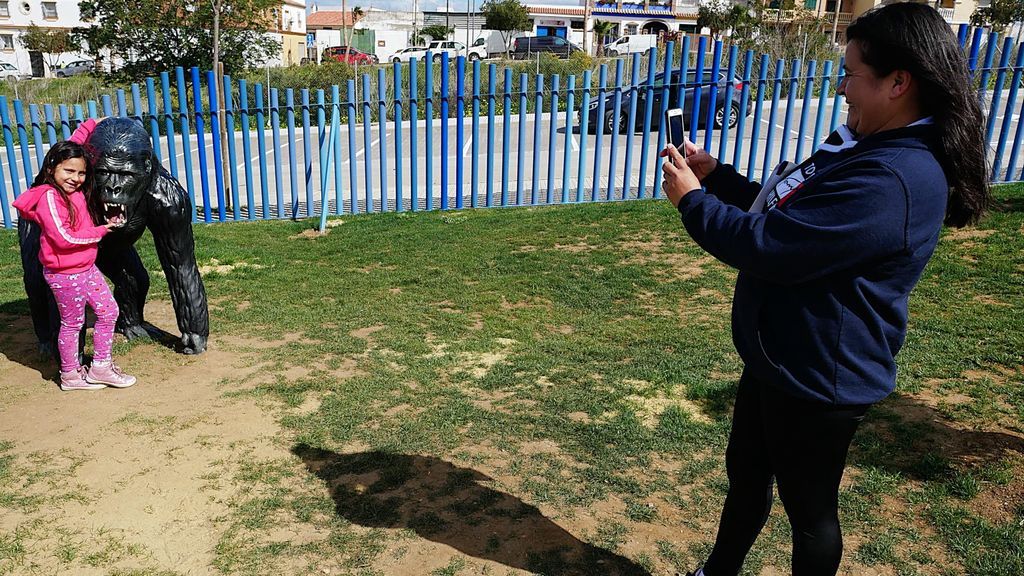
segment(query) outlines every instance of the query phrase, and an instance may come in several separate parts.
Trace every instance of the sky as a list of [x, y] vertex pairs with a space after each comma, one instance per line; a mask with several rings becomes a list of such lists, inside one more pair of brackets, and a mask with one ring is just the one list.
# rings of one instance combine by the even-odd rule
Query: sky
[[[356, 5], [364, 9], [372, 7], [386, 10], [407, 11], [411, 10], [412, 4], [411, 0], [346, 0], [346, 4], [350, 9]], [[307, 0], [307, 7], [311, 8], [314, 3], [322, 10], [341, 10], [341, 0], [324, 1], [320, 0]], [[446, 0], [419, 0], [419, 10], [433, 10], [439, 7], [444, 8], [447, 4]], [[580, 6], [579, 0], [537, 0], [536, 3], [541, 4]], [[465, 0], [450, 0], [450, 7], [452, 11], [465, 11], [471, 5]], [[484, 0], [477, 0], [476, 5], [478, 11], [482, 5]]]

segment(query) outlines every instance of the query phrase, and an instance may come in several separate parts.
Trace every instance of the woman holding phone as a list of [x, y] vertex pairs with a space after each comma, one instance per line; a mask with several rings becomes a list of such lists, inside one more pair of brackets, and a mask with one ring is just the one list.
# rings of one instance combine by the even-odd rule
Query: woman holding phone
[[745, 365], [738, 387], [731, 433], [725, 458], [730, 483], [714, 548], [697, 576], [735, 576], [767, 519], [775, 484], [793, 529], [792, 571], [795, 576], [836, 574], [843, 552], [838, 512], [838, 490], [853, 434], [869, 408], [895, 390], [896, 356], [906, 337], [909, 296], [936, 246], [942, 224], [959, 227], [977, 222], [989, 202], [982, 115], [970, 85], [966, 63], [951, 29], [936, 10], [925, 4], [897, 3], [869, 11], [848, 26], [844, 78], [838, 88], [848, 104], [847, 124], [829, 136], [814, 155], [791, 169], [774, 172], [764, 189], [687, 141], [685, 158], [673, 145], [664, 150], [664, 191], [679, 211], [686, 230], [703, 249], [739, 271], [732, 312], [733, 341]]

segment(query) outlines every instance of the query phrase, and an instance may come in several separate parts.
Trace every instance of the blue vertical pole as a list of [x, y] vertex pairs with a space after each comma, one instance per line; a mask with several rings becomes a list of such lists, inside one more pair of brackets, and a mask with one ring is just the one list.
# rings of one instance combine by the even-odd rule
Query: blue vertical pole
[[291, 218], [297, 220], [300, 203], [299, 181], [297, 172], [298, 160], [297, 146], [295, 140], [295, 106], [294, 89], [288, 87], [285, 94], [286, 106], [286, 132], [288, 143], [289, 176], [290, 180], [291, 196]]
[[409, 82], [410, 102], [410, 141], [411, 145], [410, 156], [410, 170], [411, 174], [410, 189], [411, 195], [410, 208], [414, 211], [418, 210], [418, 204], [417, 200], [418, 190], [418, 138], [417, 134], [418, 112], [417, 108], [418, 102], [418, 96], [417, 63], [416, 58], [411, 58], [409, 68], [410, 78]]
[[969, 26], [966, 22], [959, 25], [957, 37], [958, 39], [958, 43], [961, 49], [964, 49], [966, 45], [967, 37], [969, 33]]
[[428, 211], [433, 209], [433, 164], [432, 160], [433, 148], [433, 109], [434, 87], [432, 64], [432, 53], [428, 51], [425, 57], [425, 108], [426, 124], [425, 145], [426, 149], [425, 192], [425, 198], [426, 208]]
[[365, 193], [365, 204], [367, 213], [373, 213], [375, 206], [373, 195], [371, 142], [372, 136], [372, 110], [370, 102], [371, 95], [370, 90], [370, 76], [365, 73], [362, 77], [363, 111], [364, 169]]
[[784, 117], [783, 130], [781, 140], [780, 161], [788, 159], [788, 152], [790, 140], [791, 124], [796, 99], [796, 95], [799, 89], [799, 84], [801, 68], [801, 59], [795, 59], [791, 62], [790, 73], [790, 84], [787, 96], [787, 109]]
[[971, 77], [974, 78], [974, 73], [977, 67], [981, 41], [984, 29], [982, 28], [975, 28], [970, 48], [970, 51], [968, 59], [968, 65]]
[[501, 206], [507, 206], [508, 202], [509, 186], [509, 157], [511, 146], [510, 132], [511, 99], [512, 73], [511, 69], [506, 68], [504, 72], [503, 109], [503, 130], [502, 153], [502, 175], [501, 198]]
[[569, 75], [568, 82], [566, 99], [565, 126], [565, 134], [563, 150], [562, 180], [561, 185], [561, 202], [566, 204], [569, 200], [568, 193], [568, 189], [571, 153], [570, 152], [572, 142], [575, 88], [575, 75]]
[[143, 123], [143, 117], [141, 101], [140, 87], [136, 82], [131, 84], [132, 101], [134, 116], [135, 119], [141, 123]]
[[[734, 45], [730, 47], [725, 84], [724, 105], [723, 124], [721, 128], [719, 146], [718, 159], [721, 163], [726, 161], [726, 151], [729, 139], [729, 125], [733, 114], [732, 107], [733, 94], [735, 89], [733, 82], [735, 77], [736, 67], [736, 63], [738, 56], [738, 47]], [[739, 129], [745, 119], [742, 115], [737, 118], [737, 128]]]
[[493, 184], [494, 156], [495, 152], [494, 145], [495, 115], [494, 113], [496, 105], [495, 95], [496, 75], [496, 67], [492, 62], [488, 69], [488, 115], [487, 138], [486, 169], [486, 192], [485, 206], [489, 207], [493, 206]]
[[829, 92], [833, 65], [833, 61], [828, 60], [824, 62], [824, 67], [822, 75], [822, 80], [819, 97], [819, 101], [817, 114], [812, 141], [812, 154], [817, 151], [822, 137], [821, 133], [824, 122], [827, 101]]
[[114, 92], [116, 93], [117, 111], [117, 115], [122, 118], [127, 117], [127, 108], [125, 94], [123, 89], [118, 89]]
[[999, 34], [995, 31], [991, 31], [989, 35], [979, 84], [978, 97], [983, 100], [991, 75], [991, 70], [993, 62], [995, 50], [997, 47]]
[[[261, 190], [262, 211], [261, 214], [262, 219], [268, 219], [270, 216], [270, 208], [268, 174], [266, 152], [266, 139], [265, 132], [266, 126], [264, 110], [263, 93], [263, 86], [258, 82], [254, 87], [254, 91], [256, 115], [257, 152], [258, 156]], [[250, 212], [255, 209], [250, 203]]]
[[[357, 99], [355, 80], [351, 79], [347, 81], [347, 107], [348, 129], [349, 159], [349, 175], [350, 209], [352, 214], [359, 214], [357, 191], [358, 185], [357, 181], [358, 175], [356, 149], [356, 138], [355, 131], [357, 111]], [[340, 139], [337, 143], [335, 164], [336, 168], [340, 166]], [[341, 190], [339, 177], [340, 169], [336, 173], [336, 187]], [[369, 207], [369, 201], [367, 197], [365, 207]]]
[[195, 116], [196, 134], [198, 149], [199, 172], [203, 203], [204, 221], [209, 223], [212, 219], [210, 201], [209, 178], [207, 170], [207, 161], [205, 147], [205, 130], [202, 105], [202, 96], [200, 73], [198, 67], [191, 67], [191, 77], [193, 89], [193, 111]]
[[[330, 160], [333, 147], [333, 143], [328, 141], [328, 136], [325, 124], [326, 122], [326, 97], [324, 89], [318, 89], [316, 93], [316, 97], [318, 148], [318, 161], [320, 164], [320, 184], [321, 196], [324, 203], [321, 207], [321, 214], [329, 213], [328, 206], [329, 200], [325, 194], [328, 187], [328, 170], [323, 169]], [[336, 133], [334, 142], [341, 138]], [[339, 208], [336, 202], [335, 210], [338, 211]], [[311, 205], [310, 208], [311, 213], [313, 209]]]
[[519, 87], [519, 111], [518, 134], [517, 174], [516, 201], [516, 205], [522, 205], [524, 201], [525, 155], [524, 150], [526, 139], [526, 131], [528, 99], [529, 76], [525, 73], [521, 73]]
[[[20, 189], [18, 169], [11, 120], [9, 116], [7, 97], [0, 95], [0, 122], [3, 128], [3, 134], [11, 180], [13, 197], [16, 198], [20, 195]], [[31, 180], [28, 180], [28, 186], [31, 186]], [[6, 199], [2, 202], [6, 205]]]
[[698, 40], [698, 50], [696, 58], [694, 84], [690, 124], [690, 140], [695, 143], [697, 142], [698, 126], [700, 118], [700, 106], [702, 98], [703, 85], [704, 63], [707, 41], [707, 37], [701, 36]]
[[471, 207], [476, 208], [478, 205], [479, 183], [479, 116], [480, 112], [479, 108], [480, 94], [480, 60], [473, 60], [473, 66], [472, 89], [473, 90], [472, 111], [471, 144], [472, 148], [471, 167]]
[[285, 218], [284, 203], [284, 191], [282, 171], [281, 152], [280, 129], [279, 93], [277, 88], [270, 88], [270, 118], [273, 153], [275, 181], [276, 190], [277, 218]]
[[612, 200], [614, 196], [616, 166], [618, 146], [618, 134], [620, 130], [620, 123], [622, 99], [622, 79], [624, 63], [622, 59], [616, 59], [615, 89], [611, 114], [613, 118], [612, 128], [610, 136], [611, 140], [609, 164], [609, 170], [605, 200]]
[[709, 81], [709, 93], [707, 107], [708, 108], [705, 119], [704, 145], [704, 149], [710, 152], [712, 149], [712, 138], [714, 134], [717, 99], [722, 52], [722, 40], [716, 40], [714, 44], [713, 56], [711, 74]]
[[456, 60], [456, 134], [456, 146], [455, 150], [456, 158], [456, 209], [462, 209], [464, 205], [464, 157], [463, 152], [465, 136], [464, 131], [465, 101], [465, 56], [458, 56]]
[[[782, 86], [782, 76], [786, 65], [783, 59], [777, 60], [773, 84], [773, 91], [769, 119], [769, 124], [767, 128], [767, 135], [764, 158], [762, 165], [762, 175], [767, 175], [772, 167], [772, 153], [776, 120], [777, 120], [779, 100]], [[788, 129], [784, 129], [783, 136], [784, 140]], [[784, 160], [784, 156], [779, 159]]]
[[28, 135], [25, 124], [24, 109], [21, 100], [14, 100], [13, 104], [15, 115], [15, 121], [17, 125], [19, 145], [22, 157], [22, 164], [25, 174], [25, 183], [26, 189], [30, 187], [33, 180], [33, 175], [39, 171], [33, 168], [31, 161], [28, 139]]
[[396, 211], [404, 211], [403, 196], [403, 155], [402, 151], [404, 144], [402, 129], [403, 120], [403, 102], [402, 67], [400, 63], [393, 63], [392, 75], [394, 86], [394, 126], [395, 136], [396, 192], [395, 197]]
[[[173, 108], [170, 93], [170, 84], [168, 72], [161, 72], [160, 76], [166, 139], [167, 139], [169, 166], [171, 175], [175, 180], [179, 177], [178, 171], [176, 147], [174, 138], [175, 134]], [[183, 148], [186, 152], [188, 148]]]
[[586, 160], [587, 138], [589, 128], [590, 96], [590, 92], [592, 80], [592, 74], [590, 70], [584, 70], [581, 109], [580, 139], [579, 148], [579, 155], [577, 165], [577, 181], [575, 202], [582, 202], [583, 197], [584, 179], [587, 164]]
[[11, 216], [11, 208], [8, 204], [7, 195], [7, 190], [2, 163], [0, 163], [0, 213], [2, 213], [3, 227], [9, 229], [13, 227]]
[[[655, 73], [657, 66], [657, 50], [653, 48], [648, 51], [648, 73], [646, 81], [646, 92], [641, 150], [639, 177], [637, 192], [638, 198], [644, 198], [646, 193], [646, 180], [649, 152], [649, 143], [653, 111]], [[666, 48], [666, 60], [670, 60], [671, 41]], [[663, 82], [666, 86], [670, 78], [666, 75]], [[655, 181], [659, 176], [655, 174]], [[660, 129], [659, 131], [659, 144], [660, 142]], [[662, 91], [666, 91], [664, 85]]]
[[598, 106], [597, 106], [595, 122], [596, 131], [595, 142], [595, 154], [593, 170], [591, 197], [590, 201], [597, 201], [599, 192], [602, 152], [602, 140], [605, 122], [604, 122], [607, 81], [607, 64], [601, 64], [599, 70]]
[[736, 129], [736, 137], [732, 162], [734, 166], [739, 167], [741, 161], [747, 113], [750, 96], [750, 86], [753, 58], [753, 50], [747, 50], [744, 59], [744, 65], [741, 96], [740, 103], [740, 107]]
[[43, 141], [42, 132], [40, 128], [40, 121], [38, 105], [34, 104], [29, 104], [29, 111], [30, 123], [33, 136], [35, 152], [36, 152], [36, 171], [42, 170], [43, 152]]
[[999, 67], [987, 120], [986, 131], [986, 144], [990, 143], [994, 134], [995, 120], [998, 111], [1006, 75], [1006, 69], [1009, 63], [1009, 59], [1012, 48], [1013, 38], [1008, 37], [1004, 39], [1002, 52], [999, 63]]
[[[300, 93], [303, 148], [305, 201], [307, 218], [315, 216], [315, 199], [313, 183], [312, 164], [312, 152], [310, 128], [311, 128], [310, 99], [310, 94], [308, 89], [302, 89]], [[322, 207], [322, 211], [326, 213], [326, 207]], [[225, 94], [231, 94], [226, 89]]]
[[680, 88], [677, 95], [677, 100], [676, 107], [685, 111], [685, 94], [689, 84], [688, 77], [689, 58], [690, 46], [690, 37], [684, 34], [682, 43], [681, 56], [679, 67], [680, 79]]
[[63, 139], [69, 139], [71, 135], [69, 112], [67, 105], [61, 104], [58, 109], [59, 111], [59, 116], [61, 124], [61, 133]]
[[754, 171], [758, 153], [761, 118], [762, 116], [769, 57], [762, 54], [760, 62], [759, 72], [755, 102], [755, 107], [752, 124], [751, 141], [751, 146], [748, 158], [747, 177], [753, 180], [755, 173]]
[[146, 83], [148, 110], [150, 125], [150, 133], [157, 162], [162, 164], [162, 153], [160, 143], [160, 127], [157, 109], [157, 102], [155, 94], [155, 86], [153, 78], [146, 78]]
[[541, 122], [543, 107], [543, 97], [544, 75], [538, 74], [536, 78], [535, 106], [534, 113], [533, 163], [531, 199], [531, 204], [536, 205], [538, 201], [537, 197], [539, 185], [541, 133]]
[[559, 74], [552, 75], [552, 87], [550, 103], [549, 124], [549, 131], [547, 163], [547, 176], [545, 201], [547, 205], [553, 203], [553, 187], [555, 164], [556, 129], [560, 82]]
[[[1024, 66], [1024, 44], [1018, 47], [1008, 96], [998, 143], [992, 167], [991, 180], [997, 180], [1011, 124], [1013, 120], [1012, 112], [1015, 105]], [[1010, 178], [1011, 171], [1006, 174], [1006, 181]], [[1014, 150], [1020, 143], [1015, 141]]]
[[[657, 153], [655, 157], [654, 177], [652, 198], [660, 198], [661, 186], [661, 176], [663, 160], [659, 152], [666, 147], [667, 135], [667, 126], [663, 120], [669, 107], [670, 88], [672, 76], [674, 49], [674, 42], [669, 41], [666, 46], [665, 56], [663, 64], [663, 84], [661, 90], [661, 107], [656, 113], [660, 114], [657, 141]], [[641, 165], [647, 165], [644, 161]]]
[[88, 117], [95, 119], [101, 117], [97, 111], [97, 104], [95, 100], [91, 100], [87, 102]]
[[227, 137], [230, 184], [232, 215], [232, 219], [238, 221], [240, 217], [238, 171], [237, 153], [235, 141], [235, 113], [232, 95], [233, 89], [230, 75], [223, 75], [225, 102], [225, 124], [227, 132]]
[[378, 114], [379, 148], [380, 200], [379, 209], [382, 213], [388, 211], [387, 200], [387, 173], [388, 169], [387, 160], [387, 140], [386, 135], [387, 121], [386, 102], [385, 100], [386, 84], [384, 68], [378, 68]]
[[449, 193], [448, 184], [448, 144], [450, 112], [449, 107], [449, 96], [450, 92], [449, 81], [449, 61], [447, 51], [441, 54], [441, 143], [440, 150], [441, 186], [441, 210], [447, 210]]
[[807, 65], [805, 84], [801, 114], [798, 129], [798, 135], [795, 156], [798, 163], [803, 160], [804, 141], [810, 107], [813, 100], [814, 77], [817, 69], [817, 61], [811, 60]]
[[49, 104], [45, 104], [43, 108], [44, 110], [44, 116], [47, 132], [47, 141], [51, 146], [57, 142], [56, 126], [55, 125], [56, 121], [53, 106]]
[[636, 114], [639, 86], [637, 80], [640, 70], [640, 62], [639, 53], [632, 53], [631, 58], [631, 73], [628, 87], [629, 93], [629, 110], [627, 123], [625, 129], [625, 156], [623, 176], [623, 186], [621, 190], [621, 199], [627, 199], [631, 186], [631, 179], [633, 148], [633, 141], [636, 129]]
[[[1018, 117], [1017, 127], [1015, 132], [1014, 141], [1009, 158], [1004, 180], [1009, 181], [1015, 179], [1017, 158], [1021, 147], [1024, 142], [1024, 122], [1022, 117]], [[1021, 61], [1020, 52], [1024, 52], [1024, 46], [1018, 46], [1018, 61]], [[1004, 122], [1012, 121], [1011, 114], [1005, 114]], [[1024, 116], [1024, 102], [1018, 112], [1020, 116]], [[1015, 76], [1021, 74], [1019, 66], [1015, 72]], [[1015, 87], [1019, 86], [1019, 77], [1014, 84]], [[1015, 94], [1010, 95], [1015, 97]]]
[[213, 147], [213, 157], [218, 208], [218, 221], [225, 221], [225, 201], [224, 180], [221, 144], [220, 139], [220, 123], [218, 101], [216, 94], [216, 80], [213, 71], [207, 71], [207, 86], [210, 105], [211, 127], [211, 136]]
[[839, 61], [839, 65], [836, 71], [837, 76], [836, 85], [837, 88], [833, 98], [833, 102], [832, 115], [830, 123], [829, 133], [835, 130], [838, 124], [839, 115], [841, 110], [840, 103], [841, 96], [839, 91], [839, 87], [843, 80], [845, 75], [844, 64], [842, 57]]
[[240, 118], [242, 130], [243, 160], [244, 175], [246, 186], [247, 207], [248, 221], [256, 220], [252, 162], [249, 108], [249, 104], [247, 84], [246, 80], [240, 78], [239, 83], [240, 109]]

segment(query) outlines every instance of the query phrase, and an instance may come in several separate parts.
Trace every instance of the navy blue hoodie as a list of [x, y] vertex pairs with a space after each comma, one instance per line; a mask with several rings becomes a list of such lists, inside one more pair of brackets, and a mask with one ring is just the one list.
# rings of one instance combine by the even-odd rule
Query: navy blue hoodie
[[917, 125], [871, 135], [854, 144], [833, 133], [818, 151], [770, 195], [765, 213], [747, 212], [761, 187], [738, 174], [731, 166], [721, 165], [704, 181], [707, 192], [696, 190], [684, 196], [678, 207], [686, 230], [703, 249], [739, 271], [733, 302], [732, 328], [735, 347], [754, 377], [799, 398], [836, 405], [871, 404], [893, 392], [896, 378], [895, 356], [905, 340], [909, 297], [937, 243], [945, 213], [948, 183], [933, 153], [935, 126]]

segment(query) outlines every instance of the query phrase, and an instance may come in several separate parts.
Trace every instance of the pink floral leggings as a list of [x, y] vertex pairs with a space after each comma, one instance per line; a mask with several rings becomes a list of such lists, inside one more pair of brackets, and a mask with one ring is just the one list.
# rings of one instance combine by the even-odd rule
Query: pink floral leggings
[[61, 319], [61, 325], [58, 335], [58, 348], [61, 360], [61, 371], [66, 372], [76, 371], [80, 366], [78, 355], [79, 333], [85, 321], [85, 308], [88, 304], [94, 311], [97, 317], [94, 329], [94, 361], [110, 362], [114, 328], [119, 314], [118, 307], [104, 278], [95, 265], [86, 271], [75, 274], [61, 274], [44, 270], [44, 277], [54, 295]]

